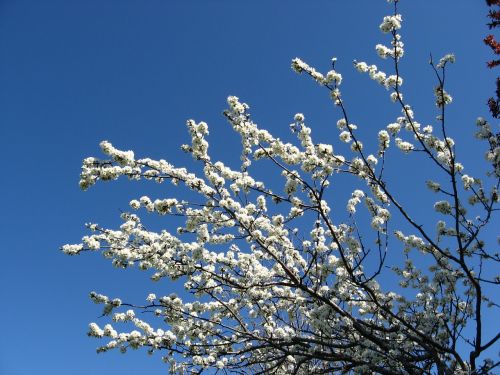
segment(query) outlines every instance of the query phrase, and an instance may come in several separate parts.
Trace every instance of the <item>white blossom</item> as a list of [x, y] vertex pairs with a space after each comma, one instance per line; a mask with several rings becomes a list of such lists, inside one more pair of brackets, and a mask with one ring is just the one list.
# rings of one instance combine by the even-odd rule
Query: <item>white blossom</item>
[[456, 59], [454, 54], [446, 54], [446, 55], [442, 57], [436, 67], [441, 68], [443, 68], [448, 62], [451, 63], [455, 63], [455, 61]]
[[434, 181], [429, 180], [427, 181], [426, 182], [426, 186], [431, 190], [435, 192], [438, 192], [440, 189], [440, 185], [439, 183]]
[[380, 26], [381, 31], [385, 33], [395, 30], [397, 30], [401, 28], [402, 16], [399, 14], [391, 16], [385, 16]]
[[452, 98], [441, 86], [437, 86], [434, 90], [435, 95], [436, 99], [436, 106], [438, 107], [442, 107], [451, 103], [452, 102]]
[[452, 207], [448, 201], [439, 201], [434, 204], [434, 206], [435, 210], [440, 213], [445, 214], [451, 214], [452, 210]]
[[349, 143], [352, 139], [351, 135], [349, 131], [342, 131], [339, 135], [339, 137], [342, 142]]
[[396, 138], [395, 141], [396, 146], [402, 151], [405, 153], [409, 153], [410, 152], [414, 149], [414, 145], [409, 142], [405, 141], [404, 141], [400, 138]]

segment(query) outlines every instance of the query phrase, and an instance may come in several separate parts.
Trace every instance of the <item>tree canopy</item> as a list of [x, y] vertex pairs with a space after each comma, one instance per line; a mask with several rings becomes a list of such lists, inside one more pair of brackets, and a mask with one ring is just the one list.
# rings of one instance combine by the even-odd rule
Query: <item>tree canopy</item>
[[[499, 308], [494, 298], [499, 279], [494, 270], [500, 259], [491, 242], [483, 239], [497, 210], [500, 169], [499, 136], [485, 118], [477, 118], [475, 136], [484, 146], [488, 174], [477, 177], [457, 155], [455, 141], [448, 135], [447, 108], [453, 98], [446, 90], [446, 72], [455, 59], [453, 53], [429, 62], [435, 79], [436, 120], [431, 124], [422, 124], [403, 95], [403, 74], [400, 63], [405, 51], [400, 31], [403, 19], [394, 0], [390, 15], [383, 18], [379, 28], [387, 41], [374, 47], [380, 58], [392, 62], [392, 71], [384, 71], [369, 62], [354, 61], [354, 68], [388, 92], [388, 106], [397, 106], [401, 114], [378, 131], [376, 139], [361, 139], [342, 94], [342, 76], [333, 57], [330, 71], [322, 73], [298, 57], [290, 65], [296, 73], [308, 76], [327, 92], [340, 114], [331, 130], [339, 133], [335, 144], [317, 142], [303, 113], [294, 114], [290, 129], [297, 141], [287, 143], [253, 122], [248, 105], [235, 96], [228, 97], [225, 119], [242, 140], [239, 169], [209, 156], [209, 127], [205, 122], [187, 121], [191, 142], [181, 149], [193, 156], [193, 167], [178, 167], [167, 161], [135, 156], [134, 152], [121, 150], [104, 140], [100, 145], [106, 158], [87, 157], [83, 162], [80, 185], [84, 191], [99, 181], [112, 181], [121, 177], [174, 185], [166, 197], [138, 197], [130, 201], [130, 212], [121, 213], [122, 225], [114, 229], [91, 223], [87, 225], [90, 232], [79, 244], [64, 245], [61, 250], [70, 255], [99, 251], [118, 268], [137, 267], [150, 271], [152, 281], [167, 279], [184, 285], [186, 294], [149, 295], [143, 304], [90, 292], [91, 300], [103, 306], [103, 314], [113, 321], [104, 325], [90, 323], [88, 336], [108, 339], [97, 351], [140, 349], [162, 352], [170, 373], [230, 373], [321, 374], [325, 373], [386, 374], [490, 374], [499, 364], [488, 353], [497, 343], [500, 333], [483, 326], [485, 310]], [[424, 224], [408, 210], [387, 175], [391, 157], [425, 166], [415, 171], [421, 177], [423, 188], [435, 193], [433, 208]], [[148, 228], [141, 217], [146, 213], [172, 217], [178, 225], [156, 231]], [[340, 202], [334, 188], [339, 178], [347, 178], [353, 188], [347, 200]], [[262, 169], [281, 177], [282, 184], [261, 179]], [[415, 199], [419, 199], [419, 186], [411, 186]]]

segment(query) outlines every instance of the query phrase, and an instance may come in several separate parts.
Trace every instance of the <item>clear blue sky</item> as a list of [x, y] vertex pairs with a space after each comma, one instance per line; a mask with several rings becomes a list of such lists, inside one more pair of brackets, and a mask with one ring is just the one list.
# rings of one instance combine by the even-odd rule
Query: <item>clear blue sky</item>
[[[0, 150], [4, 171], [0, 181], [2, 208], [0, 223], [2, 260], [0, 296], [1, 306], [0, 371], [2, 375], [141, 373], [166, 373], [160, 360], [148, 358], [144, 351], [123, 356], [117, 353], [95, 355], [99, 341], [85, 337], [89, 321], [97, 320], [101, 310], [86, 297], [91, 289], [141, 302], [149, 290], [167, 294], [173, 289], [167, 282], [151, 286], [144, 273], [112, 269], [111, 264], [95, 254], [71, 258], [57, 251], [62, 244], [77, 242], [85, 232], [83, 224], [92, 220], [111, 227], [119, 224], [119, 209], [127, 209], [128, 201], [146, 193], [154, 195], [161, 191], [152, 185], [123, 182], [100, 184], [84, 194], [78, 187], [79, 167], [84, 156], [99, 156], [98, 142], [107, 138], [119, 148], [136, 150], [136, 155], [163, 158], [185, 166], [189, 160], [177, 147], [188, 140], [184, 125], [188, 117], [211, 124], [211, 146], [216, 156], [225, 160], [239, 159], [238, 141], [221, 115], [227, 95], [237, 95], [250, 105], [257, 123], [285, 138], [294, 113], [303, 111], [318, 140], [337, 143], [337, 132], [332, 128], [339, 115], [329, 101], [327, 91], [290, 71], [291, 58], [298, 56], [325, 72], [333, 55], [339, 57], [338, 68], [344, 76], [344, 93], [353, 123], [359, 124], [361, 133], [371, 136], [400, 113], [388, 101], [386, 91], [352, 69], [353, 58], [382, 65], [374, 52], [374, 44], [388, 40], [377, 30], [383, 15], [391, 13], [386, 1], [294, 0], [147, 0], [1, 0], [0, 7]], [[431, 51], [437, 58], [448, 52], [455, 52], [458, 62], [449, 70], [449, 90], [455, 99], [449, 110], [450, 131], [460, 144], [457, 151], [467, 155], [466, 167], [472, 167], [482, 159], [482, 152], [470, 144], [476, 116], [488, 114], [485, 102], [493, 90], [494, 73], [484, 67], [491, 54], [481, 41], [488, 32], [484, 0], [401, 0], [400, 8], [404, 18], [403, 33], [407, 55], [402, 63], [405, 94], [422, 123], [430, 123], [434, 116], [432, 87], [434, 83], [428, 61]], [[414, 189], [404, 178], [395, 181], [404, 191]], [[419, 196], [407, 200], [414, 210], [419, 211]]]

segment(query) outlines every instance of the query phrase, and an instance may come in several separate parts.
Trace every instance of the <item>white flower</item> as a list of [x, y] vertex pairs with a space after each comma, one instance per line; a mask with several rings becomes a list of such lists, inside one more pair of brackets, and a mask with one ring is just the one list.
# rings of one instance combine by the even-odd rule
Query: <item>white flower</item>
[[312, 78], [322, 85], [326, 83], [328, 83], [327, 82], [324, 76], [299, 58], [294, 58], [292, 61], [291, 67], [295, 72], [301, 74], [299, 73], [305, 72], [309, 74]]
[[430, 125], [425, 126], [422, 130], [425, 133], [429, 134], [433, 132], [433, 127]]
[[400, 86], [403, 84], [403, 80], [401, 76], [393, 75], [391, 75], [387, 77], [384, 83], [385, 87], [388, 88], [392, 87], [395, 88]]
[[399, 100], [403, 100], [403, 94], [401, 92], [397, 92], [395, 91], [391, 93], [390, 94], [390, 98], [392, 102], [395, 102]]
[[297, 122], [303, 122], [305, 118], [303, 114], [301, 113], [297, 113], [296, 115], [295, 113], [294, 120]]
[[244, 104], [239, 102], [239, 98], [235, 96], [228, 96], [227, 101], [228, 104], [231, 110], [237, 114], [243, 114], [248, 108], [249, 107]]
[[139, 201], [134, 199], [135, 200], [131, 200], [129, 204], [132, 209], [136, 210], [140, 208], [141, 204]]
[[83, 244], [89, 249], [94, 250], [99, 250], [100, 248], [100, 241], [95, 237], [97, 236], [84, 236], [82, 239]]
[[365, 196], [365, 193], [361, 190], [358, 189], [353, 191], [351, 199], [349, 199], [347, 206], [347, 211], [353, 215], [356, 211], [356, 205], [360, 203], [362, 198]]
[[146, 196], [142, 196], [139, 200], [142, 206], [146, 208], [150, 212], [154, 210], [154, 206], [153, 203], [150, 198]]
[[387, 129], [392, 135], [396, 135], [400, 130], [401, 129], [401, 125], [398, 123], [392, 123], [388, 125], [387, 124]]
[[377, 44], [375, 48], [377, 53], [381, 58], [385, 59], [393, 55], [393, 49], [387, 47], [381, 44]]
[[99, 327], [96, 323], [90, 323], [89, 326], [89, 330], [88, 335], [93, 337], [97, 337], [98, 338], [103, 337], [104, 333], [105, 332], [101, 329]]
[[113, 147], [111, 143], [107, 141], [102, 141], [100, 144], [102, 151], [113, 158], [113, 160], [123, 166], [130, 165], [128, 166], [134, 165], [134, 155], [133, 151], [121, 151]]
[[356, 69], [360, 72], [367, 73], [369, 69], [368, 65], [364, 62], [356, 62], [355, 60], [354, 64]]
[[456, 59], [454, 54], [448, 54], [446, 55], [440, 59], [439, 63], [435, 66], [442, 69], [448, 62], [450, 63], [454, 63]]
[[342, 131], [339, 135], [340, 140], [346, 143], [349, 143], [352, 139], [352, 138], [349, 132], [347, 131]]
[[67, 244], [63, 246], [62, 245], [62, 250], [65, 254], [70, 255], [74, 255], [78, 254], [82, 249], [83, 251], [83, 245], [79, 244], [80, 245], [73, 245]]
[[461, 178], [463, 185], [465, 190], [469, 190], [471, 188], [475, 181], [475, 179], [467, 175], [463, 175]]
[[379, 147], [379, 151], [383, 151], [385, 150], [389, 147], [390, 141], [390, 137], [387, 131], [386, 130], [382, 130], [378, 132]]
[[342, 75], [334, 70], [331, 70], [327, 73], [325, 82], [328, 83], [334, 82], [336, 85], [340, 85], [342, 81]]
[[426, 182], [426, 186], [431, 190], [435, 192], [438, 192], [440, 189], [440, 184], [436, 182], [429, 180], [427, 181]]
[[372, 228], [376, 230], [380, 230], [381, 229], [385, 222], [381, 217], [376, 216], [372, 218], [372, 220], [371, 224]]
[[452, 102], [452, 98], [441, 86], [437, 86], [434, 90], [435, 95], [436, 99], [436, 106], [438, 107], [442, 107], [451, 103]]
[[360, 141], [356, 141], [351, 144], [351, 149], [353, 152], [357, 152], [362, 151], [363, 147], [363, 145]]
[[400, 29], [401, 27], [402, 18], [400, 14], [396, 14], [398, 15], [386, 16], [383, 18], [383, 22], [380, 25], [380, 29], [383, 33], [387, 33], [394, 30]]
[[414, 145], [399, 138], [396, 138], [395, 141], [396, 146], [402, 151], [405, 153], [409, 153], [410, 152], [414, 149]]
[[337, 88], [336, 88], [331, 91], [330, 95], [336, 106], [341, 104], [341, 94], [339, 89]]
[[368, 155], [367, 159], [368, 163], [373, 164], [371, 165], [376, 165], [378, 163], [378, 159], [373, 155], [372, 154]]
[[447, 201], [439, 201], [434, 204], [434, 209], [438, 212], [444, 214], [451, 214], [452, 210], [452, 208], [451, 204]]

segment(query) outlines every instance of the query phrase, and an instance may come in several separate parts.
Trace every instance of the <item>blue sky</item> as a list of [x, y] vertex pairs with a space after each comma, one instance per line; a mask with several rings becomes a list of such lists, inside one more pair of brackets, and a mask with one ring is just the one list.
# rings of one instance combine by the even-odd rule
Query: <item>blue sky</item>
[[[388, 40], [377, 30], [383, 16], [392, 12], [384, 0], [337, 1], [257, 0], [252, 1], [204, 0], [147, 1], [73, 0], [4, 0], [0, 2], [0, 128], [1, 154], [5, 171], [1, 179], [2, 213], [0, 220], [3, 265], [0, 276], [2, 334], [0, 340], [0, 374], [12, 375], [39, 374], [103, 374], [111, 371], [126, 375], [140, 372], [159, 373], [166, 369], [158, 359], [147, 358], [146, 352], [96, 355], [97, 340], [85, 337], [89, 321], [99, 320], [100, 309], [86, 297], [91, 290], [142, 302], [149, 291], [168, 294], [174, 287], [166, 283], [152, 285], [140, 271], [115, 270], [97, 254], [70, 258], [57, 251], [62, 244], [77, 242], [85, 232], [83, 223], [93, 221], [112, 227], [118, 225], [120, 209], [127, 209], [128, 200], [144, 194], [159, 194], [162, 190], [154, 185], [123, 182], [99, 185], [85, 193], [79, 191], [78, 178], [82, 158], [99, 155], [98, 143], [106, 138], [121, 149], [134, 149], [136, 155], [167, 159], [182, 166], [191, 162], [178, 148], [189, 139], [184, 125], [188, 118], [207, 121], [211, 127], [210, 142], [215, 158], [238, 161], [238, 141], [221, 115], [227, 95], [236, 95], [249, 104], [257, 124], [286, 139], [289, 125], [295, 113], [303, 111], [318, 140], [339, 143], [333, 123], [341, 116], [331, 104], [327, 92], [305, 77], [298, 76], [290, 70], [290, 61], [297, 55], [320, 70], [328, 71], [331, 57], [338, 56], [337, 68], [344, 76], [343, 91], [352, 120], [368, 138], [400, 113], [389, 103], [386, 91], [352, 69], [353, 58], [384, 66], [375, 54], [374, 45]], [[488, 32], [485, 25], [487, 9], [483, 1], [457, 0], [401, 1], [400, 8], [404, 18], [403, 33], [407, 55], [403, 60], [404, 93], [423, 123], [430, 123], [435, 115], [432, 89], [434, 82], [428, 62], [430, 52], [438, 58], [448, 52], [454, 52], [458, 60], [448, 73], [449, 91], [455, 99], [449, 110], [450, 131], [469, 167], [479, 167], [483, 151], [471, 141], [476, 116], [488, 115], [485, 102], [493, 92], [494, 73], [484, 67], [491, 54], [481, 41]], [[406, 201], [415, 212], [422, 210], [418, 194], [404, 170], [392, 175], [399, 189], [408, 193]]]

